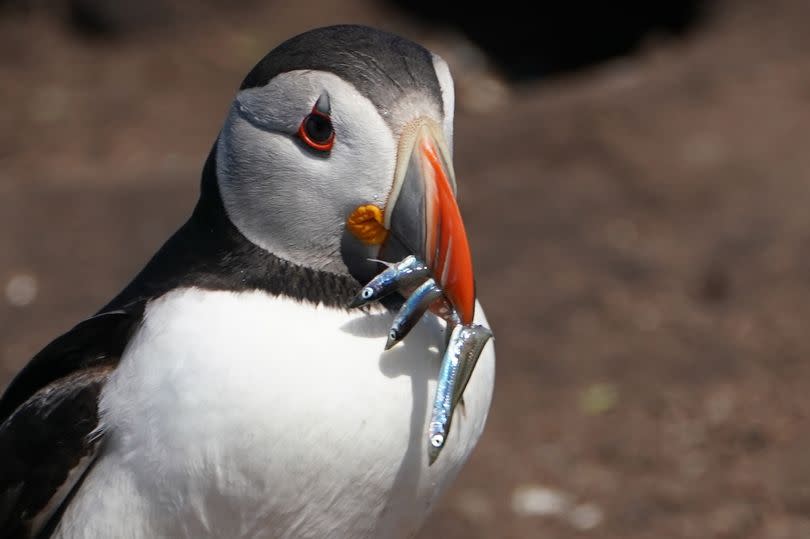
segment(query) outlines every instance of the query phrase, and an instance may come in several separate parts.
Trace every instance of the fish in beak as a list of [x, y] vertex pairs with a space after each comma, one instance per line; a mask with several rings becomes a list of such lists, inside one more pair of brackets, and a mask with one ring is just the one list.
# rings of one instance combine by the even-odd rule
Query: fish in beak
[[428, 432], [428, 464], [434, 464], [446, 442], [454, 414], [485, 344], [493, 335], [488, 328], [474, 324], [475, 289], [469, 244], [456, 200], [456, 184], [448, 149], [441, 129], [432, 121], [424, 119], [411, 125], [401, 137], [394, 183], [385, 209], [372, 205], [359, 206], [347, 220], [347, 229], [365, 244], [379, 246], [379, 258], [387, 267], [364, 286], [349, 306], [356, 307], [378, 300], [395, 291], [402, 292], [406, 299], [393, 321], [385, 348], [389, 349], [402, 339], [429, 308], [448, 321], [449, 338], [441, 363]]
[[466, 232], [456, 200], [456, 183], [448, 148], [441, 129], [433, 120], [421, 119], [406, 128], [400, 140], [395, 177], [385, 209], [367, 205], [357, 208], [348, 219], [347, 227], [356, 237], [369, 244], [380, 243], [379, 259], [386, 262], [396, 263], [411, 255], [425, 264], [430, 275], [444, 295], [446, 307], [439, 302], [431, 307], [438, 315], [457, 317], [459, 323], [468, 324], [473, 321], [475, 304], [475, 289], [471, 256]]

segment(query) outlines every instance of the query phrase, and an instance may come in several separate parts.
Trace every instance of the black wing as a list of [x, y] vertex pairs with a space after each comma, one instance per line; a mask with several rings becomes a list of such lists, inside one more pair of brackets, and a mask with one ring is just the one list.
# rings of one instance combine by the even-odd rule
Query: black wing
[[98, 415], [98, 398], [110, 372], [114, 369], [132, 333], [141, 319], [142, 307], [104, 313], [84, 321], [48, 345], [15, 377], [0, 401], [0, 535], [5, 538], [47, 537], [58, 519], [63, 504], [76, 489], [95, 458], [103, 438]]

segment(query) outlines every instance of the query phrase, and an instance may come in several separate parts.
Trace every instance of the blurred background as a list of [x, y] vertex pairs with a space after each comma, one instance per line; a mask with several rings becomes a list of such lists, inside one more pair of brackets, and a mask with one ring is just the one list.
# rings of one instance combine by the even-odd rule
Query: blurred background
[[83, 0], [0, 0], [0, 385], [48, 341], [100, 307], [126, 283], [193, 208], [202, 164], [243, 75], [274, 45], [300, 31], [335, 22], [369, 23], [416, 39], [446, 57], [457, 80], [456, 161], [462, 207], [473, 247], [479, 293], [496, 334], [499, 357], [497, 385], [488, 427], [473, 457], [419, 538], [792, 538], [810, 537], [810, 336], [810, 150], [810, 4], [805, 0], [536, 2], [530, 15], [520, 3], [503, 0], [481, 8], [452, 2], [344, 0], [277, 1]]

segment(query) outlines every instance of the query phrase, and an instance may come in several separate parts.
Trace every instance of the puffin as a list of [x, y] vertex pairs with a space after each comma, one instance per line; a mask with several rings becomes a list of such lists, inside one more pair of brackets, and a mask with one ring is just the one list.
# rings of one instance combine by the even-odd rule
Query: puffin
[[202, 170], [199, 197], [191, 215], [122, 291], [94, 314], [48, 344], [13, 378], [0, 400], [0, 531], [3, 538], [408, 538], [416, 535], [475, 447], [483, 431], [492, 397], [495, 371], [494, 341], [487, 342], [454, 413], [453, 428], [439, 457], [432, 463], [425, 435], [442, 355], [448, 340], [448, 323], [429, 311], [400, 343], [386, 350], [388, 331], [405, 291], [358, 309], [349, 307], [361, 288], [385, 267], [409, 255], [442, 261], [431, 266], [451, 306], [466, 323], [489, 324], [476, 295], [469, 243], [457, 202], [453, 156], [454, 87], [448, 64], [437, 55], [403, 37], [365, 26], [342, 25], [314, 29], [286, 40], [260, 60], [242, 81]]

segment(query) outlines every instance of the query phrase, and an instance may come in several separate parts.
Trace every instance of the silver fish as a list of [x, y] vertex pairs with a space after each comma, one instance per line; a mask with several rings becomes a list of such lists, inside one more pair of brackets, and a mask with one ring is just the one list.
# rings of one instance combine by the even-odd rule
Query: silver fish
[[474, 369], [486, 343], [491, 339], [493, 335], [490, 329], [481, 325], [466, 326], [471, 333], [471, 337], [466, 341], [460, 361], [458, 379], [455, 385], [455, 391], [453, 399], [453, 409], [458, 405], [468, 384]]
[[397, 263], [391, 264], [361, 289], [349, 304], [349, 308], [355, 308], [380, 299], [397, 290], [413, 286], [428, 278], [430, 273], [429, 268], [425, 264], [415, 257], [411, 255]]
[[395, 318], [389, 331], [388, 339], [384, 348], [388, 350], [405, 337], [426, 312], [429, 307], [443, 296], [442, 290], [432, 278], [430, 278], [417, 288], [405, 301]]
[[428, 445], [429, 463], [432, 465], [438, 457], [445, 444], [449, 433], [454, 411], [463, 394], [474, 367], [486, 343], [493, 335], [489, 329], [480, 325], [457, 325], [452, 330], [451, 337], [442, 359], [428, 432]]
[[395, 291], [410, 292], [393, 321], [385, 347], [386, 351], [405, 337], [431, 306], [439, 307], [435, 312], [444, 319], [451, 330], [441, 364], [428, 432], [428, 445], [429, 463], [433, 464], [444, 447], [449, 433], [454, 411], [461, 400], [484, 346], [493, 335], [487, 327], [475, 324], [461, 324], [459, 315], [447, 300], [441, 287], [431, 276], [429, 267], [414, 256], [409, 256], [395, 264], [385, 263], [388, 267], [367, 284], [350, 303], [350, 307], [358, 307], [380, 299]]

